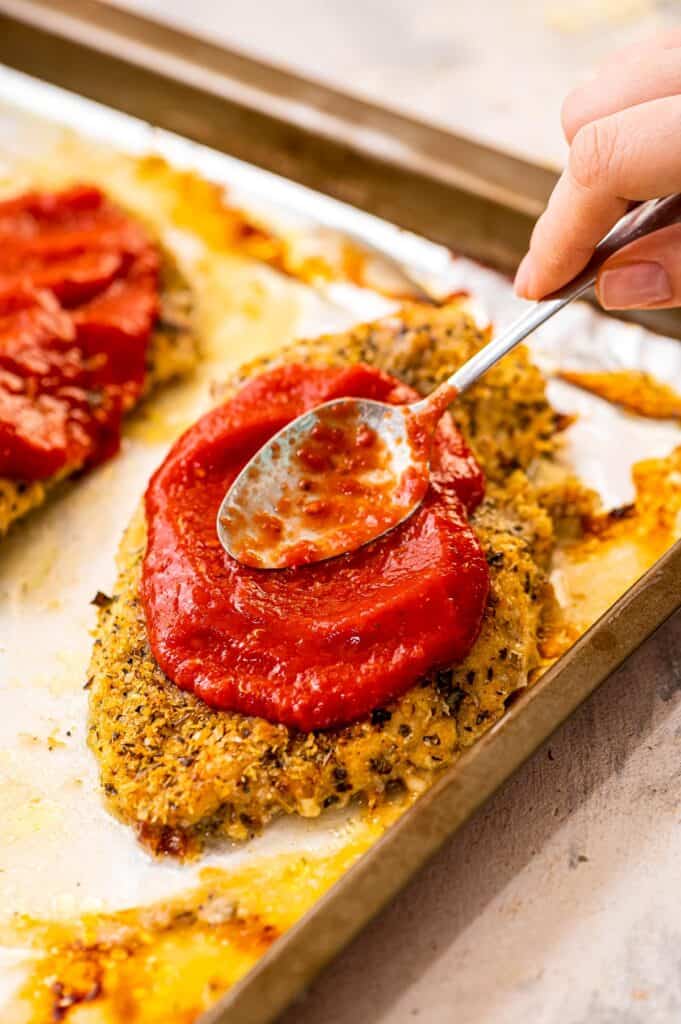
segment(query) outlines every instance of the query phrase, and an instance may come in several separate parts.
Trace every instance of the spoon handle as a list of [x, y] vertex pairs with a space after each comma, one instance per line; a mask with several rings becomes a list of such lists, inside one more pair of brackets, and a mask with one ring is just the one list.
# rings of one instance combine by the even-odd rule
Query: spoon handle
[[505, 330], [495, 337], [418, 405], [424, 409], [440, 407], [445, 393], [462, 393], [492, 366], [536, 329], [574, 299], [579, 297], [594, 284], [601, 266], [614, 253], [626, 245], [661, 228], [681, 222], [681, 194], [672, 195], [640, 203], [626, 213], [597, 246], [587, 266], [571, 281], [544, 299], [533, 304], [527, 311]]

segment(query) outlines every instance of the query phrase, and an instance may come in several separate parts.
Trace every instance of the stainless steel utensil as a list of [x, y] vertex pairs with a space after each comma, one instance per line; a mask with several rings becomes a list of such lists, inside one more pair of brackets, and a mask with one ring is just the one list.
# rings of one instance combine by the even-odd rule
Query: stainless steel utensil
[[[625, 245], [664, 226], [681, 221], [681, 194], [640, 203], [623, 216], [597, 247], [587, 266], [569, 283], [545, 299], [533, 304], [518, 320], [492, 340], [427, 397], [410, 405], [397, 406], [366, 399], [345, 398], [329, 402], [297, 418], [261, 448], [236, 478], [222, 502], [217, 517], [217, 532], [224, 549], [235, 558], [263, 569], [280, 569], [298, 562], [294, 552], [304, 550], [304, 562], [318, 561], [341, 555], [375, 539], [411, 516], [423, 499], [429, 474], [430, 444], [414, 443], [414, 437], [426, 432], [430, 438], [447, 406], [533, 331], [593, 286], [603, 262]], [[360, 482], [365, 496], [361, 515], [351, 530], [334, 520], [305, 513], [310, 503], [317, 500], [320, 481], [311, 478], [299, 454], [319, 431], [339, 431], [341, 421], [363, 426], [382, 448], [381, 467], [362, 474]], [[257, 560], [248, 556], [249, 545], [243, 542], [244, 529], [264, 518], [278, 523], [275, 533], [258, 533]], [[390, 514], [374, 516], [366, 510], [373, 487], [376, 505]], [[404, 489], [406, 472], [424, 485]], [[385, 477], [389, 476], [391, 494], [387, 494]]]

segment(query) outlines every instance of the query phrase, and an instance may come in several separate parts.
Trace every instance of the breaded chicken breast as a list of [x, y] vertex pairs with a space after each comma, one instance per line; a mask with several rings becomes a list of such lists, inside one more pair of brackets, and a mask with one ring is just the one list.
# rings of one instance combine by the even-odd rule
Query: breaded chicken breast
[[[536, 642], [540, 615], [547, 590], [546, 573], [552, 548], [552, 521], [537, 499], [525, 471], [538, 456], [549, 454], [557, 420], [546, 399], [542, 377], [522, 349], [511, 354], [457, 403], [452, 412], [487, 473], [487, 496], [471, 520], [487, 554], [491, 575], [491, 589], [480, 637], [463, 663], [427, 676], [395, 702], [375, 709], [367, 719], [324, 732], [304, 733], [254, 717], [213, 709], [166, 678], [150, 652], [139, 594], [140, 571], [145, 545], [145, 521], [140, 510], [125, 534], [119, 553], [120, 574], [112, 598], [100, 611], [91, 666], [89, 742], [100, 763], [101, 779], [109, 807], [156, 851], [180, 853], [212, 836], [249, 837], [277, 815], [295, 813], [309, 817], [360, 796], [374, 803], [402, 790], [418, 791], [500, 717], [510, 696], [525, 686], [538, 658]], [[244, 368], [232, 388], [247, 377], [283, 360], [335, 364], [361, 361], [376, 365], [425, 394], [487, 340], [458, 302], [439, 309], [414, 305], [393, 316], [342, 334], [304, 342]]]

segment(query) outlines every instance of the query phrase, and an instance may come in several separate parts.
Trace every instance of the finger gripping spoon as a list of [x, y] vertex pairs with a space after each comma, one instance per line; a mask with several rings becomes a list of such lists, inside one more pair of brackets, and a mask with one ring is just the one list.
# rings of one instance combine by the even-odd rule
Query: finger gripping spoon
[[392, 405], [368, 399], [345, 398], [327, 402], [295, 419], [266, 443], [239, 473], [223, 499], [217, 517], [218, 538], [228, 554], [244, 564], [261, 569], [274, 570], [335, 558], [374, 540], [410, 517], [420, 504], [428, 488], [432, 439], [439, 419], [453, 401], [533, 331], [592, 286], [604, 261], [624, 246], [656, 230], [681, 221], [681, 194], [640, 203], [623, 216], [596, 248], [587, 266], [568, 284], [531, 307], [420, 402], [404, 405]]

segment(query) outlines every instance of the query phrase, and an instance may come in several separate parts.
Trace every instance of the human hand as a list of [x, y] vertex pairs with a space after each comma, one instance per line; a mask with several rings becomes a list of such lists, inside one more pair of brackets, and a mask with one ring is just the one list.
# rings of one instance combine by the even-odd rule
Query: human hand
[[[562, 110], [563, 129], [570, 146], [569, 161], [534, 229], [529, 251], [518, 269], [515, 284], [517, 294], [536, 300], [566, 283], [586, 265], [596, 244], [626, 211], [631, 200], [645, 200], [681, 191], [681, 28], [616, 54], [601, 67], [594, 78], [568, 95]], [[597, 295], [604, 308], [660, 308], [681, 305], [681, 225], [675, 225], [653, 233], [623, 248], [606, 262], [598, 275]]]

